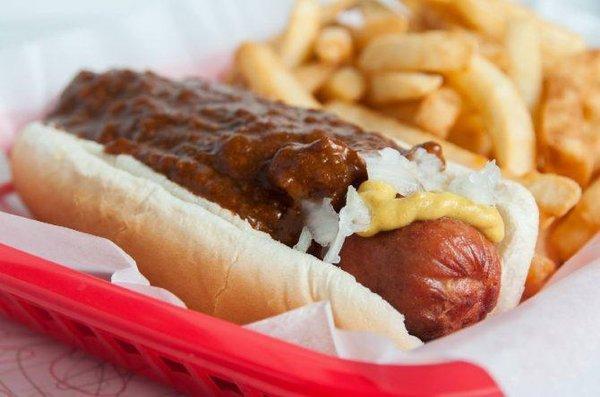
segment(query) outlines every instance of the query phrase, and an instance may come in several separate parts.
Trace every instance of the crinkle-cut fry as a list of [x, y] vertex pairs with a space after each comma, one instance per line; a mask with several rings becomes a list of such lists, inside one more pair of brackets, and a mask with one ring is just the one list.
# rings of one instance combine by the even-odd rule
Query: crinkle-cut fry
[[381, 133], [397, 140], [409, 146], [417, 145], [424, 142], [431, 141], [439, 143], [442, 147], [445, 157], [449, 160], [477, 170], [487, 164], [487, 158], [475, 154], [461, 148], [436, 136], [405, 125], [392, 118], [383, 115], [358, 104], [353, 104], [336, 101], [325, 104], [324, 108], [349, 122], [353, 123], [368, 131], [373, 131]]
[[304, 64], [298, 67], [294, 71], [294, 75], [302, 87], [311, 93], [316, 92], [330, 77], [336, 71], [336, 66], [334, 65], [318, 62], [311, 62], [313, 63]]
[[373, 103], [379, 104], [418, 99], [424, 97], [440, 88], [443, 82], [443, 77], [439, 75], [430, 74], [415, 72], [383, 72], [372, 74], [370, 81], [369, 100]]
[[531, 297], [540, 291], [548, 280], [557, 269], [558, 267], [554, 261], [542, 254], [536, 253], [530, 266], [525, 285], [525, 289], [523, 293], [522, 300], [525, 300]]
[[560, 259], [567, 260], [574, 254], [591, 238], [600, 231], [600, 178], [598, 178], [584, 191], [581, 199], [575, 207], [566, 217], [561, 220], [551, 234], [550, 239], [552, 246], [556, 249]]
[[479, 55], [474, 55], [470, 66], [465, 70], [446, 74], [447, 80], [451, 86], [468, 99], [470, 103], [476, 104], [484, 119], [488, 130], [492, 137], [495, 156], [500, 166], [511, 175], [522, 175], [534, 169], [535, 163], [535, 136], [531, 116], [524, 102], [511, 80], [493, 64]]
[[441, 138], [446, 138], [457, 119], [461, 111], [462, 102], [460, 97], [454, 90], [445, 87], [431, 93], [422, 100], [415, 116], [415, 124], [426, 131], [430, 132]]
[[318, 0], [296, 0], [294, 7], [291, 12], [286, 28], [279, 41], [278, 52], [284, 64], [292, 68], [299, 65], [310, 55], [313, 44], [319, 32], [321, 25], [321, 8]]
[[401, 34], [408, 31], [409, 23], [407, 17], [404, 15], [388, 15], [375, 18], [370, 18], [365, 21], [363, 25], [353, 30], [353, 34], [357, 48], [362, 49], [373, 40], [387, 34]]
[[530, 111], [535, 110], [540, 99], [543, 77], [541, 48], [539, 30], [531, 19], [525, 18], [514, 18], [509, 19], [504, 42], [505, 42], [507, 67], [507, 73], [516, 86], [527, 105]]
[[324, 84], [321, 90], [322, 95], [329, 100], [338, 100], [352, 102], [358, 101], [364, 94], [366, 89], [366, 83], [363, 74], [359, 72], [356, 68], [349, 66], [341, 68], [334, 72], [328, 80]]
[[540, 210], [544, 215], [552, 217], [562, 217], [578, 203], [582, 194], [581, 188], [576, 182], [569, 178], [560, 175], [540, 173], [536, 171], [533, 171], [517, 179], [517, 181], [524, 185], [533, 195]]
[[315, 54], [320, 61], [331, 64], [340, 64], [350, 59], [353, 53], [353, 39], [350, 31], [346, 28], [339, 26], [330, 26], [322, 29], [315, 42], [314, 49]]
[[431, 31], [422, 33], [390, 34], [379, 37], [370, 42], [361, 53], [358, 63], [360, 68], [368, 72], [383, 71], [413, 71], [436, 72], [448, 72], [466, 69], [469, 65], [476, 49], [472, 40], [467, 39], [464, 35], [448, 31]]
[[270, 99], [279, 100], [291, 105], [309, 108], [319, 108], [320, 104], [316, 100], [296, 79], [291, 71], [283, 64], [281, 60], [270, 47], [265, 44], [248, 42], [243, 44], [238, 48], [235, 58], [236, 67], [248, 87], [256, 93]]

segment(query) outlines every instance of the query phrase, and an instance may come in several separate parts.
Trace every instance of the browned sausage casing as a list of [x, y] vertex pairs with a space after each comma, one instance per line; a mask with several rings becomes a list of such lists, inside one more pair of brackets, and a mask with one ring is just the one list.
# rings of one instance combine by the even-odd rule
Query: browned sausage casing
[[498, 298], [500, 282], [500, 260], [495, 246], [473, 227], [463, 222], [446, 218], [437, 220], [415, 222], [403, 228], [366, 238], [353, 235], [346, 240], [341, 253], [340, 267], [356, 277], [357, 281], [381, 296], [404, 315], [408, 331], [424, 341], [431, 340], [446, 335], [483, 319], [494, 307]]

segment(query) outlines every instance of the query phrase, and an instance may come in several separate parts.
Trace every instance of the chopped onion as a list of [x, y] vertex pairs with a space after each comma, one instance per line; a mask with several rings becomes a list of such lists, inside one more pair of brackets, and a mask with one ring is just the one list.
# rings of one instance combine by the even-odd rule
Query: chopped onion
[[409, 160], [398, 151], [391, 148], [385, 148], [377, 152], [366, 153], [362, 154], [363, 159], [365, 160], [369, 179], [385, 182], [393, 186], [400, 195], [407, 196], [422, 190], [429, 191], [438, 191], [443, 190], [447, 183], [447, 178], [446, 174], [442, 172], [443, 165], [440, 159], [436, 156], [427, 152], [424, 148], [417, 148], [413, 157], [413, 161]]
[[[449, 191], [481, 204], [494, 205], [496, 201], [496, 190], [502, 174], [494, 162], [489, 162], [482, 170], [470, 172], [450, 178], [448, 173], [444, 172], [442, 161], [436, 156], [421, 148], [415, 150], [412, 161], [410, 161], [396, 150], [391, 148], [385, 148], [379, 151], [360, 154], [366, 162], [369, 180], [383, 181], [393, 186], [402, 196], [408, 196], [419, 191]], [[339, 214], [335, 212], [329, 197], [318, 203], [305, 201], [302, 206], [306, 217], [306, 225], [303, 229], [298, 242], [294, 248], [304, 252], [308, 250], [313, 239], [323, 247], [328, 248], [323, 260], [330, 263], [339, 263], [340, 259], [339, 255], [346, 238], [369, 227], [371, 220], [369, 209], [353, 186], [349, 186], [346, 196], [346, 205], [341, 209]]]
[[332, 206], [330, 198], [324, 198], [321, 203], [317, 203], [308, 201], [303, 202], [303, 209], [306, 216], [306, 226], [312, 234], [314, 240], [319, 244], [324, 247], [328, 245], [334, 240], [338, 230], [339, 217]]
[[417, 177], [422, 187], [426, 191], [443, 191], [447, 184], [447, 175], [443, 171], [443, 163], [437, 156], [428, 152], [422, 148], [417, 148], [414, 153], [413, 158], [414, 163], [416, 163]]
[[306, 253], [308, 250], [312, 242], [313, 238], [313, 236], [308, 227], [304, 226], [299, 237], [299, 241], [297, 243], [293, 248], [293, 249]]
[[346, 204], [340, 211], [339, 216], [339, 224], [337, 233], [328, 250], [323, 259], [323, 261], [330, 263], [339, 263], [340, 259], [339, 254], [346, 238], [357, 232], [363, 231], [369, 227], [371, 220], [369, 210], [353, 186], [350, 186], [347, 191]]
[[393, 186], [397, 192], [405, 196], [415, 193], [419, 190], [420, 184], [416, 177], [415, 164], [410, 161], [396, 150], [391, 148], [385, 148], [379, 151], [361, 154], [364, 160], [365, 160], [369, 179], [385, 182]]
[[497, 186], [500, 182], [501, 178], [501, 172], [494, 160], [486, 164], [481, 170], [471, 172], [461, 175], [456, 176], [450, 183], [447, 188], [448, 191], [467, 198], [477, 203], [487, 205], [495, 205], [496, 201], [496, 192]]

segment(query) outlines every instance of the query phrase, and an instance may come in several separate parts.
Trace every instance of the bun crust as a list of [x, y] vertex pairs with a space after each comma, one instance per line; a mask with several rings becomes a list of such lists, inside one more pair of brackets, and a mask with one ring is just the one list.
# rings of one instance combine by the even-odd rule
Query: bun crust
[[[168, 289], [184, 301], [190, 308], [240, 324], [256, 321], [311, 303], [326, 300], [331, 302], [336, 325], [343, 329], [371, 331], [389, 337], [402, 349], [410, 349], [422, 344], [417, 338], [409, 335], [404, 325], [404, 317], [383, 299], [355, 281], [354, 277], [337, 267], [290, 248], [253, 229], [233, 213], [191, 193], [127, 155], [114, 156], [105, 154], [101, 145], [74, 136], [40, 123], [31, 123], [18, 137], [11, 156], [14, 185], [24, 201], [38, 219], [108, 238], [117, 244], [135, 259], [141, 272], [154, 284]], [[495, 312], [503, 311], [517, 304], [523, 289], [537, 234], [537, 208], [530, 194], [522, 186], [504, 181], [499, 191], [500, 203], [498, 207], [505, 220], [507, 236], [499, 247], [503, 263], [500, 297]], [[463, 168], [452, 166], [451, 172], [464, 172]]]

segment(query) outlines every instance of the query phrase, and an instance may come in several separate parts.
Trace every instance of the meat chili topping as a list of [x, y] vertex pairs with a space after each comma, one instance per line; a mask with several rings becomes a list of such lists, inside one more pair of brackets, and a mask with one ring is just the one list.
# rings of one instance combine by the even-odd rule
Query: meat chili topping
[[[78, 74], [62, 94], [56, 107], [46, 118], [47, 122], [85, 139], [101, 142], [109, 154], [128, 154], [195, 194], [217, 203], [248, 221], [253, 227], [268, 233], [275, 239], [289, 245], [295, 244], [303, 226], [301, 201], [330, 197], [337, 208], [342, 206], [348, 186], [357, 186], [368, 178], [365, 165], [358, 152], [392, 147], [410, 156], [389, 139], [374, 133], [369, 133], [330, 114], [317, 110], [303, 109], [265, 100], [245, 91], [196, 79], [171, 81], [150, 72], [138, 73], [126, 70], [114, 70], [100, 74], [85, 71]], [[431, 143], [423, 146], [440, 157], [439, 146]]]

